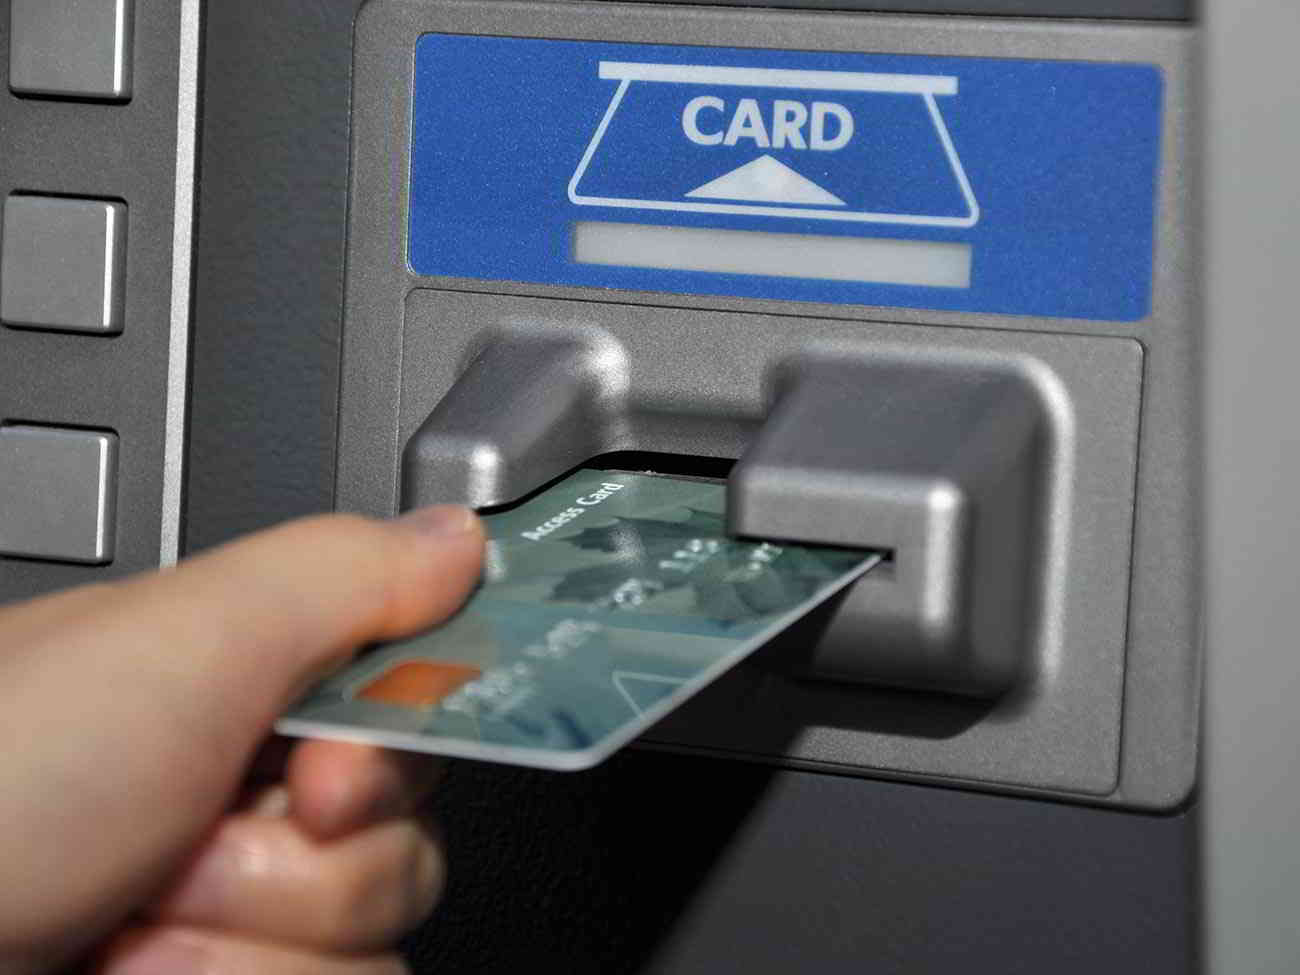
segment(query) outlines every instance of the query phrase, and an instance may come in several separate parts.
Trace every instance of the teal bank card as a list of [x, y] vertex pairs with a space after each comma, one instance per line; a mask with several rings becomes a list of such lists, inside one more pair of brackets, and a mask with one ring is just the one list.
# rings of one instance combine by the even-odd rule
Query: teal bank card
[[371, 650], [314, 688], [277, 726], [285, 734], [359, 741], [403, 749], [560, 770], [578, 770], [598, 763], [828, 597], [879, 563], [877, 553], [736, 539], [725, 535], [725, 488], [722, 484], [651, 475], [582, 470], [509, 511], [485, 516], [490, 541], [482, 584], [461, 613], [434, 630]]

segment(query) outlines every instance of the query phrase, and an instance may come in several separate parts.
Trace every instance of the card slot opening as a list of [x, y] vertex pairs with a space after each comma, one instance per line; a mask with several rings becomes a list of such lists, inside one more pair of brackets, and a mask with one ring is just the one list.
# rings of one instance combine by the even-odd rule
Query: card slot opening
[[593, 458], [582, 466], [595, 469], [643, 474], [663, 475], [696, 480], [715, 482], [726, 481], [736, 463], [735, 459], [644, 451], [617, 451]]

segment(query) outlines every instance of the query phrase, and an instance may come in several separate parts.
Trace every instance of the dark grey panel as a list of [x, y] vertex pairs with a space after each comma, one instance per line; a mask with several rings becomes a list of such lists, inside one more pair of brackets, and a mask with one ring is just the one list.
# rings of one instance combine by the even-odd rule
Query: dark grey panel
[[[88, 102], [22, 97], [0, 88], [0, 125], [5, 141], [0, 156], [0, 198], [15, 193], [120, 200], [126, 204], [131, 225], [127, 234], [121, 334], [108, 336], [0, 328], [0, 422], [112, 430], [119, 436], [119, 474], [115, 557], [110, 566], [76, 566], [0, 559], [0, 600], [16, 598], [157, 566], [163, 556], [163, 535], [168, 514], [175, 515], [179, 499], [164, 494], [169, 432], [182, 435], [182, 415], [169, 426], [168, 390], [178, 390], [171, 378], [173, 339], [173, 240], [176, 227], [178, 124], [182, 27], [195, 5], [168, 0], [135, 0], [133, 96], [128, 103]], [[0, 1], [0, 57], [8, 58], [9, 4]], [[179, 313], [183, 331], [188, 306], [182, 301]], [[183, 359], [176, 379], [184, 387]]]
[[209, 6], [206, 24], [204, 122], [193, 359], [187, 546], [191, 551], [296, 515], [328, 509], [332, 503], [348, 147], [348, 113], [353, 16], [361, 0], [304, 4], [299, 0], [221, 0]]
[[456, 763], [436, 803], [450, 850], [450, 886], [444, 907], [408, 944], [416, 972], [500, 973], [557, 970], [573, 975], [954, 975], [1095, 975], [1099, 972], [1189, 975], [1194, 971], [1194, 815], [1150, 817], [945, 790], [774, 770], [684, 757], [626, 753], [590, 773], [541, 773]]
[[[1171, 975], [1191, 974], [1193, 822], [850, 779], [827, 780], [734, 763], [628, 753], [590, 774], [557, 775], [457, 764], [438, 800], [450, 847], [451, 885], [445, 907], [409, 943], [416, 972], [521, 972], [560, 966], [575, 974], [742, 972], [746, 975], [893, 972], [921, 975], [1012, 971], [1078, 973], [1145, 971]], [[336, 378], [338, 242], [343, 235], [349, 27], [356, 0], [222, 0], [207, 35], [209, 128], [204, 219], [202, 286], [190, 523], [191, 541], [207, 545], [261, 523], [329, 504], [333, 433], [319, 415]], [[1178, 563], [1177, 506], [1151, 526], [1151, 565]], [[750, 909], [752, 898], [766, 893], [783, 908], [776, 923]], [[1159, 352], [1153, 367], [1157, 376], [1187, 372], [1183, 359]], [[1135, 688], [1145, 697], [1168, 683], [1158, 662]], [[275, 71], [255, 60], [271, 49], [293, 70]], [[926, 701], [901, 699], [895, 710], [925, 714]], [[1177, 644], [1180, 634], [1160, 625], [1160, 646]], [[1164, 727], [1187, 728], [1187, 721], [1174, 712]], [[1147, 615], [1159, 621], [1164, 602], [1155, 600]], [[1150, 732], [1157, 752], [1167, 732]]]
[[713, 3], [725, 5], [847, 10], [928, 14], [997, 15], [1028, 17], [1144, 19], [1159, 20], [1187, 20], [1193, 16], [1197, 5], [1194, 0], [779, 0], [775, 3], [764, 0], [712, 0]]

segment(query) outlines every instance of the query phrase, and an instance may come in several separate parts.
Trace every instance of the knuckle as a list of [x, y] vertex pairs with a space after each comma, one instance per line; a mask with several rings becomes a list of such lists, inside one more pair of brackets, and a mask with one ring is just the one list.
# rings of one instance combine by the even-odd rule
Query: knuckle
[[345, 860], [335, 865], [324, 887], [323, 903], [315, 918], [319, 928], [315, 933], [323, 942], [346, 950], [357, 951], [384, 946], [400, 936], [418, 905], [417, 892], [409, 881], [412, 860], [419, 855], [418, 848], [404, 837], [401, 842]]

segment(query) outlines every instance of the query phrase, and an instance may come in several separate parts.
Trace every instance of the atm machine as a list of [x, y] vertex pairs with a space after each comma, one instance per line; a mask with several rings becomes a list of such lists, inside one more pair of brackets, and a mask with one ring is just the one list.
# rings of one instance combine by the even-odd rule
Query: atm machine
[[[1282, 838], [1295, 808], [1275, 777], [1248, 771], [1251, 737], [1236, 733], [1205, 769], [1206, 742], [1238, 721], [1248, 664], [1222, 663], [1223, 694], [1214, 697], [1215, 654], [1268, 643], [1255, 676], [1288, 681], [1285, 581], [1258, 614], [1222, 547], [1252, 525], [1294, 539], [1295, 515], [1281, 498], [1297, 471], [1271, 437], [1238, 434], [1295, 406], [1265, 348], [1295, 349], [1278, 281], [1299, 250], [1287, 161], [1297, 159], [1295, 97], [1250, 56], [1300, 24], [1282, 1], [1203, 11], [1186, 0], [800, 0], [767, 6], [505, 0], [9, 0], [0, 4], [0, 140], [0, 598], [13, 599], [148, 569], [285, 518], [333, 508], [383, 515], [433, 500], [504, 506], [583, 464], [727, 479], [730, 526], [744, 534], [883, 549], [889, 560], [595, 771], [558, 774], [457, 762], [437, 800], [453, 864], [446, 904], [407, 945], [415, 971], [511, 972], [542, 964], [577, 973], [1285, 972], [1296, 957], [1284, 903], [1293, 851], [1245, 860], [1239, 843], [1258, 825]], [[1270, 470], [1252, 503], [1216, 459]], [[1208, 569], [1212, 722], [1202, 720]], [[1236, 132], [1236, 148], [1207, 151], [1217, 124]], [[1250, 814], [1252, 790], [1271, 793], [1271, 818]], [[1286, 707], [1277, 708], [1273, 755], [1285, 754]], [[1265, 898], [1238, 866], [1271, 870]], [[1249, 243], [1267, 226], [1270, 256], [1249, 258]], [[1241, 210], [1269, 186], [1276, 206]], [[1208, 545], [1203, 463], [1211, 470]], [[1256, 356], [1225, 338], [1237, 327]], [[1288, 577], [1279, 545], [1271, 578]]]

